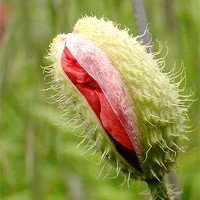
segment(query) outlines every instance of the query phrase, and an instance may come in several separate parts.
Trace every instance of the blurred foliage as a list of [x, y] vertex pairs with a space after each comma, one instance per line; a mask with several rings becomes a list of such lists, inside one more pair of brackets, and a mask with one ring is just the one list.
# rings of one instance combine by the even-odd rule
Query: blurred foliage
[[[81, 156], [85, 147], [75, 148], [79, 141], [72, 130], [60, 125], [59, 112], [56, 105], [48, 104], [46, 99], [51, 93], [40, 91], [46, 86], [40, 66], [50, 65], [45, 58], [49, 44], [58, 33], [66, 33], [71, 32], [75, 23], [81, 16], [94, 14], [99, 17], [104, 16], [120, 24], [121, 28], [128, 27], [131, 34], [137, 35], [131, 0], [34, 0], [30, 1], [24, 0], [7, 0], [2, 3], [7, 7], [8, 13], [6, 25], [0, 48], [1, 104], [1, 124], [0, 145], [1, 149], [0, 162], [0, 198], [6, 200], [16, 200], [43, 199], [52, 200], [56, 199], [63, 200], [117, 200], [146, 199], [140, 193], [147, 189], [145, 184], [133, 182], [129, 190], [126, 185], [121, 191], [118, 186], [123, 182], [123, 174], [115, 179], [103, 178], [106, 174], [105, 170], [97, 181], [96, 178], [102, 167], [95, 164], [100, 155], [90, 157]], [[180, 0], [144, 0], [155, 52], [159, 50], [159, 43], [155, 42], [157, 38], [163, 44], [167, 41], [169, 51], [166, 60], [166, 71], [171, 70], [175, 62], [178, 69], [184, 60], [187, 75], [186, 94], [195, 89], [194, 99], [199, 98], [199, 39], [200, 31], [199, 2], [195, 0], [184, 1]], [[186, 153], [181, 153], [178, 158], [178, 174], [179, 184], [182, 191], [182, 200], [189, 200], [200, 199], [199, 189], [200, 181], [200, 155], [199, 145], [200, 141], [198, 125], [200, 122], [199, 101], [195, 101], [190, 110], [189, 115], [193, 132], [189, 134], [190, 142], [186, 144]], [[168, 51], [164, 44], [161, 57]]]

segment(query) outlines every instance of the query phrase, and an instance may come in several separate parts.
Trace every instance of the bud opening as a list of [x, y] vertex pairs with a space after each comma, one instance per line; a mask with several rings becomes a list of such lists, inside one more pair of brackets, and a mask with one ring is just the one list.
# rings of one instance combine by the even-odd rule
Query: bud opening
[[[128, 135], [124, 127], [115, 113], [101, 88], [97, 82], [93, 77], [88, 74], [86, 70], [82, 67], [69, 50], [67, 46], [65, 46], [62, 55], [61, 60], [61, 64], [62, 68], [65, 73], [76, 87], [86, 99], [100, 121], [114, 145], [117, 150], [127, 161], [130, 164], [140, 171], [142, 171], [139, 163], [137, 157], [133, 144]], [[98, 60], [91, 60], [90, 58], [90, 63], [95, 62], [93, 66], [98, 65]], [[124, 112], [118, 108], [117, 108], [119, 113]], [[110, 88], [104, 88], [107, 89], [112, 90], [111, 86]], [[115, 91], [110, 91], [113, 92]]]

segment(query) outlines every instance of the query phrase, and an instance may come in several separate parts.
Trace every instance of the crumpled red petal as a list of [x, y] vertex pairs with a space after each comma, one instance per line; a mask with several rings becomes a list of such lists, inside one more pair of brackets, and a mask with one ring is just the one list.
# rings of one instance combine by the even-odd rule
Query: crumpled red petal
[[124, 128], [114, 112], [105, 96], [97, 82], [82, 68], [76, 60], [66, 46], [65, 48], [62, 55], [61, 62], [62, 67], [64, 71], [77, 88], [84, 96], [101, 122], [103, 126], [112, 137], [121, 144], [127, 148], [134, 151], [133, 145], [132, 144]]

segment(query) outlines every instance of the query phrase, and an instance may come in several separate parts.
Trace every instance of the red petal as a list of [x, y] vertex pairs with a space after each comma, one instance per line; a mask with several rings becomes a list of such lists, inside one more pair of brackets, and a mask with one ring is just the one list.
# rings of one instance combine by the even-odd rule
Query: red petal
[[[99, 119], [100, 117], [100, 104], [98, 96], [96, 93], [94, 88], [90, 87], [85, 84], [75, 84], [75, 85], [78, 89], [84, 96], [85, 97], [92, 108], [94, 112], [95, 112]], [[99, 90], [101, 89], [97, 89], [95, 90]]]
[[101, 107], [100, 118], [101, 121], [104, 127], [112, 136], [112, 137], [124, 146], [131, 150], [135, 150], [133, 148], [133, 146], [124, 128], [122, 125], [114, 112], [105, 96], [101, 90], [95, 90], [96, 94], [98, 95]]
[[67, 47], [65, 47], [65, 48], [62, 55], [61, 62], [62, 67], [64, 71], [70, 79], [84, 96], [85, 97], [95, 113], [100, 120], [103, 126], [113, 138], [127, 148], [131, 150], [134, 150], [133, 146], [124, 128], [119, 120], [115, 114], [104, 94], [100, 88], [97, 82], [79, 65]]
[[66, 47], [62, 57], [61, 64], [65, 73], [67, 74], [70, 79], [73, 83], [85, 83], [90, 82], [95, 80], [90, 76], [88, 74], [85, 70], [81, 67], [80, 66], [74, 58], [70, 52]]

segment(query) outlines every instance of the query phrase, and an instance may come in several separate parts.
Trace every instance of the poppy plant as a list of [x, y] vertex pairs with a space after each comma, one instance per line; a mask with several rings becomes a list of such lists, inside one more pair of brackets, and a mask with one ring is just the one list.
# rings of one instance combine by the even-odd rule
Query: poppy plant
[[104, 159], [107, 164], [117, 168], [117, 175], [121, 169], [125, 175], [127, 180], [131, 178], [146, 181], [155, 199], [170, 199], [167, 190], [164, 179], [165, 174], [170, 172], [172, 167], [176, 161], [176, 154], [183, 149], [178, 144], [180, 139], [185, 137], [182, 133], [185, 127], [184, 123], [187, 118], [187, 108], [184, 104], [183, 96], [180, 94], [179, 83], [174, 82], [173, 74], [162, 72], [164, 62], [163, 59], [156, 60], [154, 54], [150, 53], [146, 53], [146, 46], [142, 45], [138, 38], [130, 36], [127, 29], [121, 31], [113, 22], [93, 17], [84, 17], [77, 22], [72, 33], [59, 35], [55, 38], [50, 46], [50, 50], [48, 58], [52, 63], [52, 65], [43, 69], [52, 76], [53, 79], [51, 87], [57, 91], [59, 96], [58, 100], [66, 115], [68, 114], [72, 116], [70, 121], [68, 117], [68, 125], [72, 124], [76, 127], [82, 126], [85, 136], [82, 142], [86, 139], [89, 139], [91, 145], [89, 149], [95, 148], [102, 153], [100, 160], [101, 163]]

